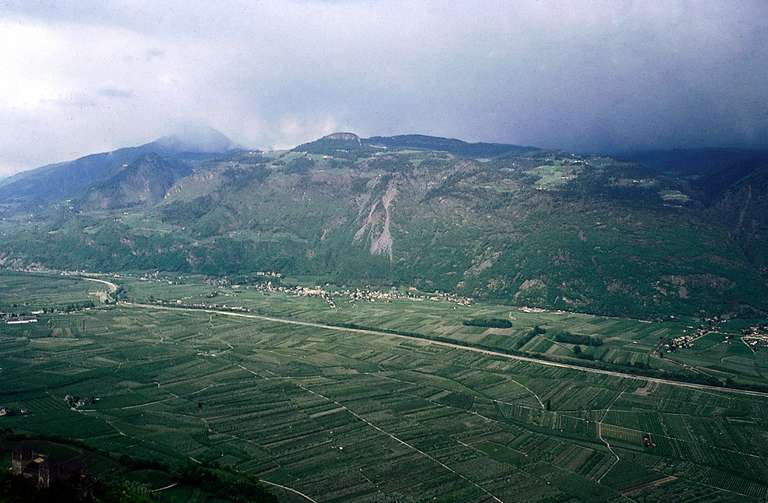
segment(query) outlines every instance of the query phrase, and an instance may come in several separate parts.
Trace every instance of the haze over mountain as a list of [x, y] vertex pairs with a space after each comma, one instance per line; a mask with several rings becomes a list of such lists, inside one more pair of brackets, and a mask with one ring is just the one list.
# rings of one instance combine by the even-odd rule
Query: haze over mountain
[[236, 147], [232, 141], [221, 132], [212, 128], [208, 127], [186, 125], [182, 127], [174, 134], [163, 137], [155, 141], [158, 145], [167, 150], [175, 152], [202, 153], [220, 153], [232, 150]]
[[188, 127], [176, 133], [136, 147], [129, 147], [109, 152], [89, 155], [72, 161], [58, 163], [19, 173], [0, 182], [0, 198], [22, 207], [74, 197], [82, 196], [82, 191], [100, 183], [106, 183], [118, 175], [123, 176], [125, 171], [134, 168], [130, 165], [142, 157], [162, 155], [172, 159], [199, 159], [223, 153], [234, 149], [234, 143], [220, 132], [211, 128], [199, 127]]
[[18, 174], [0, 184], [0, 209], [4, 215], [0, 264], [100, 271], [151, 270], [228, 275], [270, 271], [350, 285], [407, 285], [524, 305], [643, 317], [672, 313], [762, 313], [768, 308], [768, 152], [732, 150], [679, 151], [626, 154], [622, 160], [596, 155], [583, 156], [533, 147], [475, 142], [419, 135], [364, 138], [349, 132], [331, 134], [287, 151], [231, 150], [232, 143], [215, 131], [186, 138], [168, 137], [147, 144], [89, 156]]

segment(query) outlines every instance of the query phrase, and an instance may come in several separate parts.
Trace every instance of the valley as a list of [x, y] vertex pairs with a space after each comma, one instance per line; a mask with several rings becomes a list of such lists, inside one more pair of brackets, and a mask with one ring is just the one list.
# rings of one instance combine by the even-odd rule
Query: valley
[[0, 1], [0, 450], [0, 503], [768, 503], [768, 57], [767, 0], [643, 1], [541, 0], [448, 2], [432, 0], [93, 1]]
[[[684, 171], [685, 163], [668, 166], [596, 155], [581, 155], [512, 145], [473, 143], [419, 135], [363, 138], [349, 133], [329, 136], [285, 151], [228, 150], [203, 154], [172, 150], [161, 141], [33, 170], [5, 180], [0, 185], [0, 264], [10, 268], [43, 268], [105, 272], [150, 271], [232, 277], [266, 271], [354, 288], [410, 287], [519, 306], [656, 320], [669, 315], [763, 317], [768, 309], [768, 289], [763, 259], [766, 253], [762, 185], [766, 158], [760, 153], [740, 167], [742, 178], [730, 179], [720, 170]], [[70, 174], [78, 184], [58, 180]]]
[[[0, 182], [0, 412], [1, 444], [34, 445], [93, 463], [94, 478], [138, 501], [186, 502], [275, 498], [283, 502], [550, 501], [760, 501], [768, 497], [768, 453], [763, 449], [768, 393], [768, 284], [764, 265], [763, 156], [745, 160], [729, 152], [722, 167], [695, 167], [676, 153], [625, 159], [414, 135], [364, 138], [342, 132], [284, 151], [254, 151], [228, 147], [216, 152], [187, 152], [172, 138], [34, 170]], [[730, 176], [729, 155], [742, 177]]]
[[[714, 388], [579, 367], [571, 343], [558, 342], [553, 334], [562, 326], [574, 334], [602, 339], [601, 346], [583, 346], [603, 361], [645, 361], [659, 369], [685, 366], [744, 384], [758, 380], [766, 350], [751, 351], [742, 345], [696, 341], [691, 349], [653, 357], [660, 333], [669, 338], [687, 330], [693, 319], [649, 321], [520, 308], [477, 302], [465, 306], [433, 295], [426, 299], [356, 300], [336, 295], [334, 308], [321, 296], [267, 291], [255, 285], [205, 281], [205, 277], [79, 277], [0, 272], [0, 304], [35, 309], [90, 297], [94, 305], [40, 315], [37, 324], [0, 326], [1, 406], [27, 412], [0, 418], [0, 426], [30, 435], [46, 435], [78, 440], [95, 449], [180, 467], [190, 464], [261, 479], [265, 486], [291, 488], [275, 495], [288, 501], [423, 501], [499, 501], [538, 500], [667, 501], [671, 498], [728, 501], [761, 500], [768, 492], [768, 465], [760, 443], [768, 396], [756, 391]], [[521, 346], [524, 351], [573, 359], [574, 367], [503, 353], [528, 337], [532, 326], [541, 329]], [[180, 484], [155, 495], [167, 501], [191, 501], [201, 489]], [[73, 409], [63, 400], [66, 394], [97, 397], [94, 403]], [[98, 290], [123, 297], [119, 304], [99, 303]], [[218, 306], [221, 311], [183, 308], [183, 303]], [[729, 321], [718, 325], [718, 333], [731, 333], [738, 328]], [[165, 474], [150, 491], [173, 484]], [[506, 325], [492, 320], [509, 320], [510, 328], [486, 327], [482, 324]], [[432, 341], [403, 332], [441, 338]], [[740, 363], [728, 370], [731, 357]]]

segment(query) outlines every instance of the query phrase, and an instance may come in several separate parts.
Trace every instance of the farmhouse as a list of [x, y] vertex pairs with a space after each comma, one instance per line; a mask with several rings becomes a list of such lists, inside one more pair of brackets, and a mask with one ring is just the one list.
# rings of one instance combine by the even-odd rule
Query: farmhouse
[[12, 450], [11, 471], [12, 475], [26, 479], [40, 489], [46, 489], [56, 482], [64, 482], [68, 486], [76, 490], [81, 500], [88, 498], [93, 494], [94, 479], [88, 475], [83, 465], [76, 458], [57, 460], [51, 459], [47, 454], [35, 452], [30, 447], [22, 447]]

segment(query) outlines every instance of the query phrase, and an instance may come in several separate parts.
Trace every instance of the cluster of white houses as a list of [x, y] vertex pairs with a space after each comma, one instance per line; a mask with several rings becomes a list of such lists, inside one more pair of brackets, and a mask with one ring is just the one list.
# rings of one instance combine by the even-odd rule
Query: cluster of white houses
[[751, 326], [743, 330], [741, 339], [745, 345], [754, 351], [760, 348], [764, 348], [768, 347], [768, 323], [759, 324]]
[[40, 311], [36, 311], [28, 315], [17, 315], [6, 313], [0, 312], [0, 321], [4, 322], [8, 325], [20, 325], [34, 323], [38, 323], [38, 315], [43, 313]]
[[283, 286], [270, 281], [253, 286], [254, 290], [266, 293], [280, 293], [305, 297], [319, 297], [325, 300], [332, 309], [336, 307], [336, 298], [347, 298], [350, 303], [357, 301], [370, 302], [388, 302], [396, 300], [424, 301], [429, 300], [436, 301], [441, 300], [461, 305], [471, 305], [473, 300], [467, 297], [463, 297], [455, 294], [437, 291], [433, 293], [422, 293], [412, 287], [403, 292], [396, 289], [382, 290], [363, 288], [336, 288], [327, 290], [320, 286], [309, 287], [305, 286]]

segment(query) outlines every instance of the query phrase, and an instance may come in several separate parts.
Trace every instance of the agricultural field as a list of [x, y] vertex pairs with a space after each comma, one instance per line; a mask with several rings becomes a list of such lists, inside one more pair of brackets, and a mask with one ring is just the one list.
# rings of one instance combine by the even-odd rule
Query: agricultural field
[[538, 177], [535, 183], [535, 187], [539, 190], [551, 190], [561, 188], [576, 177], [576, 173], [578, 173], [578, 169], [573, 166], [564, 164], [560, 161], [556, 161], [551, 165], [543, 165], [527, 170], [528, 174]]
[[[691, 501], [760, 501], [768, 497], [767, 395], [700, 390], [526, 362], [382, 334], [372, 335], [339, 328], [304, 326], [211, 313], [118, 305], [64, 314], [45, 314], [37, 325], [0, 326], [0, 406], [29, 410], [27, 415], [0, 417], [0, 427], [23, 433], [52, 435], [78, 440], [98, 450], [176, 466], [192, 464], [227, 469], [296, 491], [277, 494], [285, 501]], [[488, 328], [459, 326], [468, 313], [477, 318], [499, 316], [501, 307], [466, 307], [424, 301], [426, 312], [417, 315], [398, 305], [369, 303], [343, 309], [370, 311], [352, 320], [401, 328], [444, 331], [451, 336], [489, 337]], [[263, 296], [269, 300], [254, 306], [278, 316], [331, 321], [343, 311], [322, 315], [322, 299]], [[168, 501], [202, 501], [201, 496], [179, 485], [155, 494]], [[541, 324], [546, 313], [514, 313], [513, 332], [520, 323]], [[63, 399], [66, 394], [98, 398], [92, 403], [72, 409]], [[574, 315], [549, 314], [548, 324], [589, 322]], [[30, 276], [25, 288], [46, 290], [48, 280]], [[639, 330], [630, 338], [655, 337]]]
[[[88, 479], [94, 489], [95, 501], [145, 502], [154, 500], [153, 495], [173, 490], [176, 500], [203, 501], [222, 501], [234, 491], [253, 497], [247, 501], [278, 502], [278, 497], [265, 491], [262, 484], [244, 477], [240, 474], [221, 470], [212, 471], [195, 465], [188, 465], [179, 471], [157, 462], [133, 459], [129, 455], [105, 452], [79, 441], [52, 437], [46, 434], [38, 435], [20, 435], [3, 433], [0, 437], [0, 462], [5, 468], [10, 464], [13, 450], [24, 449], [46, 456], [55, 463], [70, 464], [87, 467]], [[5, 470], [0, 472], [0, 501], [80, 501], [65, 487], [50, 488], [37, 493], [22, 485]], [[294, 498], [285, 498], [286, 502], [301, 501]], [[26, 499], [21, 495], [26, 492]]]
[[68, 277], [52, 274], [39, 274], [19, 273], [11, 271], [0, 271], [0, 311], [23, 313], [46, 309], [64, 309], [70, 306], [79, 306], [93, 302], [98, 302], [99, 293], [107, 290], [106, 286], [95, 283], [84, 281], [80, 278]]
[[[701, 320], [693, 317], [673, 316], [663, 320], [645, 320], [601, 316], [579, 313], [522, 308], [485, 302], [462, 305], [438, 297], [423, 299], [400, 299], [381, 301], [351, 301], [345, 296], [334, 297], [334, 307], [319, 296], [300, 296], [278, 292], [265, 292], [257, 285], [243, 285], [214, 286], [204, 283], [201, 276], [185, 276], [168, 284], [168, 280], [143, 280], [127, 277], [118, 280], [133, 301], [145, 303], [154, 302], [213, 305], [248, 308], [252, 313], [334, 325], [344, 324], [451, 339], [498, 350], [512, 350], [581, 362], [586, 360], [611, 365], [623, 370], [650, 369], [687, 375], [692, 378], [705, 376], [729, 382], [750, 385], [765, 384], [768, 373], [768, 351], [752, 351], [738, 340], [743, 327], [766, 320], [721, 320], [706, 337], [699, 338], [692, 348], [660, 354], [662, 341], [690, 334], [703, 325]], [[558, 340], [557, 334], [562, 332], [595, 337], [601, 342], [599, 346], [580, 345], [581, 352], [578, 359], [574, 352], [575, 344]], [[473, 319], [501, 319], [510, 321], [510, 328], [470, 326], [463, 322]], [[544, 330], [532, 336], [533, 327], [539, 327]], [[296, 280], [286, 280], [285, 284], [296, 284]]]

